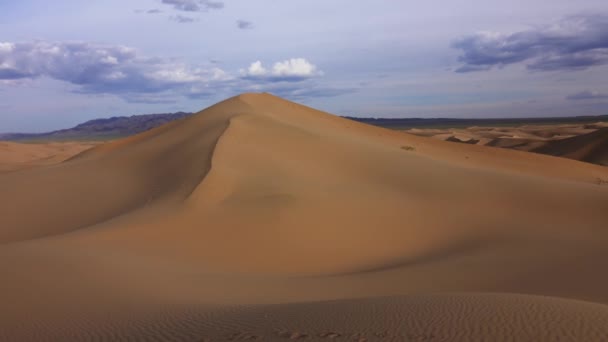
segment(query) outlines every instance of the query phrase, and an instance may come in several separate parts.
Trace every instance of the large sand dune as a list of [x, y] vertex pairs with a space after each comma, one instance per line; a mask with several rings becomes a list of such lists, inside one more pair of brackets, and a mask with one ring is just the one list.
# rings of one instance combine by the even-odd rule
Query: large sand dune
[[16, 336], [24, 340], [105, 338], [211, 341], [257, 338], [264, 340], [345, 338], [362, 341], [453, 340], [502, 340], [510, 336], [517, 340], [600, 340], [608, 337], [608, 273], [603, 272], [608, 255], [608, 168], [539, 154], [433, 140], [349, 121], [265, 94], [244, 94], [217, 104], [193, 116], [129, 138], [98, 146], [61, 163], [0, 175], [0, 273], [6, 275], [1, 283], [0, 336]]

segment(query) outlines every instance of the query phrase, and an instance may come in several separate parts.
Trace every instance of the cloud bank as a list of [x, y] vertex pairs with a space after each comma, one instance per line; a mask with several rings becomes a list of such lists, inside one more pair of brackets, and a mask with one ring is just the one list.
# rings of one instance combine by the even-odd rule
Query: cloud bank
[[453, 47], [462, 51], [459, 60], [463, 65], [455, 71], [462, 72], [482, 71], [517, 63], [525, 63], [528, 70], [537, 71], [581, 70], [600, 65], [608, 64], [608, 15], [580, 15], [567, 17], [551, 25], [509, 34], [494, 32], [482, 32], [462, 38], [454, 43]]
[[325, 95], [312, 78], [323, 75], [315, 65], [303, 58], [295, 58], [275, 63], [272, 68], [266, 69], [260, 61], [252, 63], [249, 68], [235, 75], [216, 67], [192, 65], [174, 60], [144, 56], [135, 49], [124, 46], [103, 45], [80, 42], [55, 42], [36, 41], [18, 43], [0, 42], [0, 81], [25, 81], [43, 77], [66, 82], [75, 86], [74, 92], [93, 94], [112, 94], [131, 102], [162, 103], [175, 102], [179, 96], [194, 98], [208, 97], [220, 93], [234, 94], [245, 91], [273, 91], [300, 97], [335, 96], [351, 90], [329, 89]]
[[123, 46], [101, 45], [78, 42], [51, 42], [38, 41], [25, 43], [0, 43], [0, 79], [5, 80], [30, 79], [45, 77], [67, 82], [79, 86], [79, 91], [87, 93], [109, 93], [114, 94], [137, 93], [154, 93], [176, 88], [193, 83], [214, 79], [213, 69], [209, 70], [172, 61], [142, 56], [133, 48]]

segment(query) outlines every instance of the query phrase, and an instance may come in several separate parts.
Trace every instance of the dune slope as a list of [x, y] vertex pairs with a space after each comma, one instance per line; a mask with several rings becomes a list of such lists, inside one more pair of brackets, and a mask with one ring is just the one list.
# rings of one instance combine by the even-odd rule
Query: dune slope
[[564, 157], [596, 164], [601, 165], [608, 166], [608, 127], [601, 128], [596, 131], [582, 135], [560, 140], [552, 141], [545, 145], [536, 149], [532, 150], [534, 152], [551, 155]]
[[68, 142], [56, 143], [58, 142], [46, 143], [28, 144], [0, 141], [0, 173], [4, 173], [41, 166], [59, 163], [83, 151], [91, 148], [98, 144], [95, 142]]
[[[600, 271], [608, 257], [608, 187], [596, 179], [608, 180], [608, 170], [600, 166], [530, 153], [439, 141], [356, 123], [266, 94], [245, 94], [227, 100], [190, 117], [129, 138], [96, 147], [60, 164], [0, 175], [0, 272], [12, 275], [0, 285], [0, 293], [6, 297], [0, 315], [13, 334], [23, 333], [9, 322], [48, 320], [75, 312], [81, 317], [95, 317], [102, 313], [132, 312], [162, 315], [195, 307], [213, 311], [226, 305], [291, 304], [299, 322], [300, 302], [407, 295], [409, 299], [381, 300], [365, 309], [414, 324], [410, 301], [426, 303], [415, 294], [442, 292], [498, 292], [532, 294], [608, 303], [608, 275]], [[568, 301], [565, 315], [589, 315], [590, 337], [605, 336], [605, 305]], [[530, 299], [528, 306], [538, 311], [538, 325], [561, 313], [559, 299]], [[440, 330], [455, 324], [462, 328], [459, 337], [480, 336], [483, 316], [468, 317], [478, 323], [451, 322], [452, 313], [437, 321]], [[480, 302], [472, 300], [464, 310], [447, 298], [445, 312], [474, 312], [495, 299], [484, 297]], [[499, 319], [516, 326], [521, 318], [514, 308]], [[139, 333], [154, 332], [166, 323], [152, 321]], [[427, 309], [442, 317], [443, 299]], [[555, 336], [548, 331], [532, 335], [549, 340]], [[39, 333], [48, 332], [48, 324], [38, 323]], [[351, 326], [354, 315], [336, 328]], [[74, 320], [66, 318], [61, 324], [74, 327]], [[103, 337], [115, 330], [99, 329]], [[241, 322], [238, 310], [231, 322]], [[193, 338], [208, 334], [200, 330]]]

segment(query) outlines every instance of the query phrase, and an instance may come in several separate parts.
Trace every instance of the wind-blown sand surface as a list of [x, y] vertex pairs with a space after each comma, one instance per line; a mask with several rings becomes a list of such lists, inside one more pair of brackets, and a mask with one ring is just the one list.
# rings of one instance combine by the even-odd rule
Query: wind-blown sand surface
[[62, 163], [0, 175], [0, 295], [0, 340], [159, 340], [192, 341], [257, 340], [438, 341], [511, 340], [534, 341], [599, 341], [608, 339], [608, 273], [603, 271], [608, 257], [608, 183], [608, 168], [572, 160], [516, 151], [440, 141], [356, 123], [265, 94], [244, 94], [217, 104], [193, 116], [132, 137], [95, 147]]

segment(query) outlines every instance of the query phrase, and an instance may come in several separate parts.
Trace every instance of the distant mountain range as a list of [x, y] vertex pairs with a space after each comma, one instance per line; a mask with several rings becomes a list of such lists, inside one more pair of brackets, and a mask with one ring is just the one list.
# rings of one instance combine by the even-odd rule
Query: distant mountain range
[[68, 129], [64, 129], [45, 133], [14, 133], [0, 134], [0, 140], [19, 141], [52, 140], [56, 141], [67, 140], [99, 140], [112, 139], [136, 134], [191, 115], [192, 113], [179, 112], [177, 113], [155, 114], [135, 115], [131, 116], [115, 117], [91, 120]]

